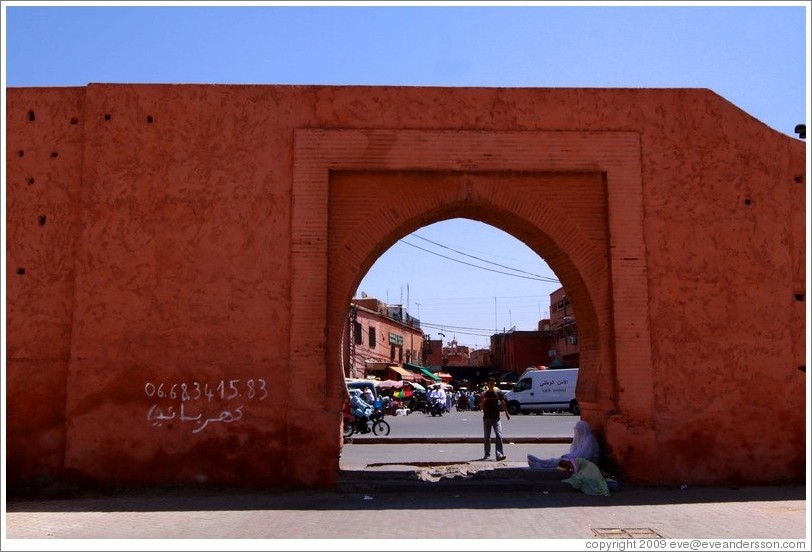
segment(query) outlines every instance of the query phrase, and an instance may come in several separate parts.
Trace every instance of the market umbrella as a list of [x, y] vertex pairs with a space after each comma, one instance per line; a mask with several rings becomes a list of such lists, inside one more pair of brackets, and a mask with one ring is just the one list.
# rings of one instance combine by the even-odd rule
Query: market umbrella
[[394, 380], [382, 380], [384, 381], [377, 382], [377, 386], [383, 389], [395, 387], [393, 388], [400, 388], [403, 386], [403, 382]]
[[411, 387], [416, 391], [424, 393], [426, 392], [426, 388], [422, 385], [418, 383], [414, 382], [408, 382]]

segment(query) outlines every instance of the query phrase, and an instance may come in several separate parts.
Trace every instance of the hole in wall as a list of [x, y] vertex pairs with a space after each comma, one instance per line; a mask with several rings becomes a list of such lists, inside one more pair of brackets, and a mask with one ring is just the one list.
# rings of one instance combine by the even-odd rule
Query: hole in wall
[[79, 121], [77, 117], [72, 117], [70, 120], [70, 124], [74, 125], [78, 124]]
[[25, 268], [19, 267], [16, 271], [17, 274], [20, 275], [24, 275], [25, 273]]
[[19, 158], [20, 157], [23, 157], [25, 154], [23, 150], [18, 150], [17, 154]]
[[803, 182], [803, 176], [801, 175], [797, 175], [794, 177], [794, 181], [799, 184]]
[[35, 114], [33, 110], [29, 110], [27, 116], [28, 117], [28, 121], [35, 121]]
[[35, 181], [36, 180], [32, 177], [28, 177], [27, 180], [27, 184], [29, 185], [33, 185]]
[[794, 296], [796, 301], [797, 301], [801, 302], [805, 300], [805, 294], [801, 293], [796, 293]]
[[151, 124], [152, 122], [153, 124], [153, 118], [150, 114], [146, 119], [147, 123]]
[[44, 226], [46, 223], [46, 216], [44, 215], [39, 215], [38, 220], [38, 222], [40, 226]]
[[57, 151], [52, 151], [50, 155], [51, 158], [57, 158], [59, 154], [58, 153]]
[[110, 121], [111, 119], [111, 115], [109, 114], [105, 114], [104, 116], [104, 120], [106, 121]]
[[750, 206], [752, 202], [750, 198], [746, 198], [744, 201], [744, 204]]

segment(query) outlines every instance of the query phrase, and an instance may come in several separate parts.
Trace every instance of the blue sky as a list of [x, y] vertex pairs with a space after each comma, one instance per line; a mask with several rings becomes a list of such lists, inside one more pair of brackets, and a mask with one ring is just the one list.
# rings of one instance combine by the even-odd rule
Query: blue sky
[[[809, 8], [806, 2], [773, 3], [652, 3], [639, 5], [525, 3], [520, 5], [412, 3], [350, 6], [279, 5], [255, 2], [239, 7], [132, 3], [128, 6], [100, 4], [46, 6], [31, 2], [3, 2], [4, 86], [80, 86], [95, 83], [325, 84], [518, 87], [596, 87], [709, 88], [779, 132], [794, 136], [795, 125], [807, 121], [809, 106]], [[436, 337], [440, 331], [466, 345], [487, 346], [489, 333], [515, 326], [521, 330], [535, 329], [538, 319], [548, 315], [550, 293], [558, 287], [553, 273], [538, 255], [505, 233], [477, 222], [456, 220], [428, 226], [399, 242], [375, 264], [358, 289], [388, 302], [408, 304], [410, 312], [427, 324], [425, 331]], [[542, 279], [529, 279], [527, 273], [541, 275]]]

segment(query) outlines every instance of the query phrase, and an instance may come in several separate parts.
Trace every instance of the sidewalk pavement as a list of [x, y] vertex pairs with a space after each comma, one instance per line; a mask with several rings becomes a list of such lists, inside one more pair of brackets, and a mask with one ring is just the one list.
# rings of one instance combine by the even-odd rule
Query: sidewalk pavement
[[[664, 488], [625, 486], [608, 497], [584, 495], [561, 481], [561, 474], [532, 471], [522, 455], [529, 449], [539, 456], [559, 454], [566, 445], [507, 443], [507, 461], [481, 461], [481, 443], [424, 443], [408, 445], [351, 444], [344, 447], [341, 460], [341, 481], [337, 490], [143, 489], [117, 493], [87, 492], [47, 499], [13, 498], [7, 502], [2, 550], [61, 549], [73, 539], [133, 539], [115, 547], [140, 549], [155, 546], [140, 539], [307, 539], [306, 549], [345, 549], [349, 542], [335, 539], [396, 539], [400, 549], [408, 539], [466, 539], [437, 543], [441, 549], [483, 550], [481, 539], [510, 539], [497, 545], [509, 549], [569, 549], [562, 540], [546, 544], [546, 539], [599, 539], [607, 547], [615, 539], [806, 539], [797, 549], [810, 549], [808, 489], [802, 486]], [[223, 549], [221, 540], [164, 542], [173, 549]], [[234, 545], [241, 549], [250, 544], [244, 540]], [[281, 549], [293, 549], [287, 540]]]

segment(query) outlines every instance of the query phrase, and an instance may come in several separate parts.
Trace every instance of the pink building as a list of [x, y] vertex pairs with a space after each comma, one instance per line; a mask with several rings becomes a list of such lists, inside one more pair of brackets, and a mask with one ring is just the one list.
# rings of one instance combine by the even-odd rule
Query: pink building
[[347, 361], [345, 371], [347, 377], [364, 377], [372, 375], [378, 375], [385, 379], [388, 368], [393, 365], [402, 367], [403, 364], [421, 364], [424, 339], [418, 320], [410, 316], [398, 305], [394, 307], [374, 298], [354, 298], [351, 303], [348, 327], [350, 334], [347, 343]]

